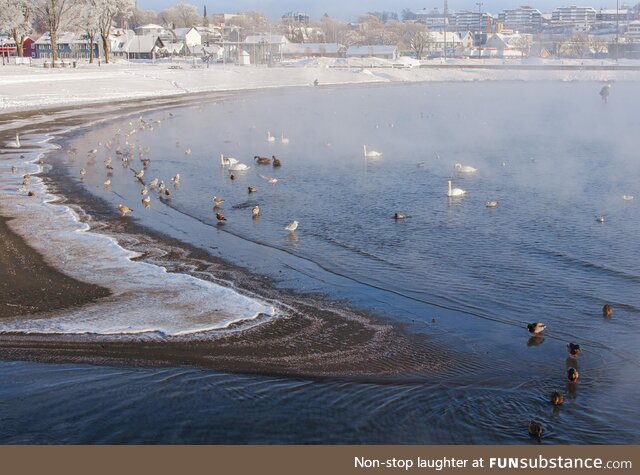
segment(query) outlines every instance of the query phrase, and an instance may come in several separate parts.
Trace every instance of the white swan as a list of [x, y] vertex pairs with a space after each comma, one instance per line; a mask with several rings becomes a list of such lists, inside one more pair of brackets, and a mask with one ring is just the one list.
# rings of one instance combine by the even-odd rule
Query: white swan
[[454, 197], [463, 196], [466, 192], [465, 190], [458, 188], [453, 188], [452, 190], [452, 183], [450, 179], [448, 182], [448, 189], [447, 196], [450, 197]]
[[289, 143], [289, 139], [284, 136], [284, 133], [282, 133], [281, 138], [281, 143], [283, 144], [287, 144]]
[[267, 141], [270, 142], [275, 142], [275, 137], [270, 134], [272, 133], [268, 132], [267, 135]]
[[228, 169], [231, 171], [245, 171], [249, 169], [250, 167], [245, 164], [241, 163], [235, 163], [230, 165], [229, 165]]
[[15, 141], [13, 141], [9, 142], [6, 146], [8, 148], [18, 149], [22, 147], [21, 146], [19, 139], [19, 135], [20, 134], [16, 133], [16, 137]]
[[367, 158], [377, 158], [382, 156], [382, 154], [383, 153], [372, 150], [370, 151], [367, 151], [366, 145], [363, 145], [364, 155]]
[[463, 165], [459, 163], [454, 164], [454, 169], [462, 173], [473, 173], [477, 172], [477, 169], [473, 167], [467, 165]]
[[222, 153], [220, 156], [221, 165], [224, 166], [229, 166], [234, 165], [238, 163], [238, 160], [234, 158], [230, 157], [225, 157]]

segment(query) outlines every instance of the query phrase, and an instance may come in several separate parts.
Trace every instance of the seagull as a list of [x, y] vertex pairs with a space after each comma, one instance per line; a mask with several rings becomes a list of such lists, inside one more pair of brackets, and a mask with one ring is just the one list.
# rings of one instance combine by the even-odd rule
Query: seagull
[[141, 190], [141, 196], [144, 196], [148, 194], [148, 189], [145, 185]]
[[226, 220], [225, 216], [221, 213], [216, 213], [216, 219], [217, 219], [219, 223], [221, 223]]
[[490, 200], [485, 202], [485, 206], [488, 208], [495, 208], [498, 206], [498, 202], [494, 200]]
[[530, 333], [534, 335], [538, 335], [543, 331], [546, 329], [546, 325], [542, 323], [538, 322], [527, 324], [527, 328]]
[[89, 152], [87, 153], [91, 154], [95, 154], [99, 151], [98, 150], [94, 148], [95, 149], [89, 150]]
[[172, 184], [175, 186], [179, 185], [180, 183], [180, 175], [178, 172], [171, 180]]
[[111, 166], [112, 162], [112, 158], [110, 157], [109, 157], [104, 161], [105, 167], [107, 167]]
[[214, 196], [212, 199], [212, 200], [215, 204], [216, 207], [219, 207], [225, 200], [221, 198]]
[[299, 223], [297, 220], [294, 220], [284, 228], [286, 230], [290, 232], [295, 232], [298, 227]]
[[411, 216], [408, 215], [403, 213], [395, 213], [393, 217], [396, 221], [397, 220], [405, 219]]
[[142, 181], [142, 177], [144, 176], [144, 170], [140, 170], [140, 171], [134, 173], [134, 175], [137, 180]]
[[152, 188], [155, 188], [158, 184], [158, 178], [153, 178], [149, 184]]
[[622, 197], [624, 201], [632, 201], [634, 198], [634, 196], [632, 195], [623, 195]]
[[184, 153], [186, 154], [184, 155], [191, 155], [192, 152], [190, 148], [186, 149]]
[[147, 196], [142, 199], [142, 204], [144, 205], [145, 209], [150, 207], [151, 200], [149, 196]]
[[596, 221], [599, 223], [603, 224], [605, 221], [605, 220], [604, 216], [600, 216], [596, 218]]
[[256, 206], [252, 208], [252, 217], [255, 218], [259, 217], [260, 211], [259, 206]]
[[103, 184], [105, 188], [110, 186], [111, 184], [111, 180], [109, 179], [107, 179]]
[[134, 210], [123, 204], [119, 204], [118, 207], [117, 207], [120, 212], [122, 217], [126, 216], [127, 213], [130, 213]]
[[9, 142], [6, 146], [8, 148], [16, 149], [20, 149], [21, 147], [20, 141], [19, 139], [19, 135], [16, 131], [15, 141], [13, 141]]

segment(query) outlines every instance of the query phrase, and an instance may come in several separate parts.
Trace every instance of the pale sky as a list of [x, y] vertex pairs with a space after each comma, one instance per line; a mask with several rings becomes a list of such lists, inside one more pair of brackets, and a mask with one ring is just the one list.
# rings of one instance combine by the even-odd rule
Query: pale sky
[[[430, 9], [437, 7], [442, 8], [443, 1], [425, 0], [346, 0], [197, 0], [193, 1], [185, 0], [138, 0], [139, 8], [159, 11], [180, 1], [197, 5], [200, 11], [205, 3], [209, 13], [233, 13], [241, 11], [254, 10], [263, 12], [271, 19], [280, 18], [285, 12], [296, 11], [308, 13], [313, 19], [317, 20], [326, 12], [329, 16], [342, 20], [355, 20], [359, 14], [369, 11], [391, 11], [399, 13], [405, 8], [409, 8], [415, 11], [425, 8]], [[505, 8], [512, 8], [522, 5], [529, 5], [543, 11], [551, 11], [557, 6], [575, 5], [592, 6], [597, 10], [601, 8], [616, 8], [616, 0], [589, 0], [585, 1], [573, 0], [564, 1], [560, 0], [484, 0], [482, 9], [491, 13], [496, 14]], [[449, 10], [477, 10], [477, 0], [449, 0]], [[620, 5], [627, 3], [634, 6], [639, 0], [632, 0], [628, 2], [620, 1]]]

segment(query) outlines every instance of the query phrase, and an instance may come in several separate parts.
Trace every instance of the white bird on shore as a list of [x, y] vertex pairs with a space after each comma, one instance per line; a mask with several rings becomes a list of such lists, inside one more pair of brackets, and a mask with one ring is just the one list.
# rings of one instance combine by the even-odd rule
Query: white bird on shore
[[298, 227], [299, 223], [297, 220], [294, 220], [284, 228], [286, 230], [290, 232], [295, 232]]
[[466, 192], [465, 190], [458, 188], [452, 188], [452, 183], [450, 179], [448, 182], [448, 189], [447, 196], [450, 197], [456, 197], [463, 196]]
[[366, 145], [363, 145], [364, 155], [364, 157], [369, 158], [377, 158], [382, 156], [382, 153], [377, 151], [373, 150], [368, 151]]
[[155, 178], [150, 181], [149, 186], [155, 189], [158, 184], [158, 178]]
[[142, 204], [144, 205], [145, 209], [150, 207], [151, 200], [149, 196], [147, 196], [142, 199]]
[[453, 166], [455, 170], [461, 173], [473, 173], [477, 172], [477, 169], [471, 166], [465, 165], [459, 164], [461, 163], [457, 163]]
[[19, 135], [16, 131], [15, 141], [8, 142], [6, 146], [8, 148], [17, 149], [21, 148], [21, 146], [19, 138]]
[[273, 137], [269, 131], [267, 134], [267, 141], [271, 143], [271, 142], [275, 142], [275, 138], [274, 135]]
[[215, 195], [212, 199], [212, 202], [214, 202], [215, 206], [218, 207], [222, 204], [225, 200], [216, 196]]
[[143, 176], [144, 176], [144, 171], [142, 168], [142, 170], [135, 172], [134, 175], [137, 180], [141, 181]]
[[633, 195], [623, 195], [623, 197], [622, 197], [624, 201], [631, 201], [635, 198], [634, 197]]
[[105, 188], [108, 188], [111, 184], [111, 180], [109, 179], [107, 179], [103, 184]]
[[281, 138], [281, 143], [283, 144], [287, 144], [289, 143], [289, 139], [284, 136], [284, 133], [282, 133]]
[[148, 189], [145, 185], [141, 190], [141, 196], [144, 196], [148, 194]]

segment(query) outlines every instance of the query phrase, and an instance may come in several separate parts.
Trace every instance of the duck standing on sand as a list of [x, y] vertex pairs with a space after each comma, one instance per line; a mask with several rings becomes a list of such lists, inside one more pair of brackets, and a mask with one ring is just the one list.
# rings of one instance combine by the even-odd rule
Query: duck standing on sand
[[117, 207], [120, 212], [122, 217], [126, 216], [126, 214], [130, 213], [134, 210], [123, 204], [119, 204], [118, 207]]
[[546, 329], [546, 325], [542, 323], [538, 322], [534, 322], [536, 323], [531, 323], [527, 325], [527, 328], [530, 333], [534, 335], [538, 335], [543, 331]]

